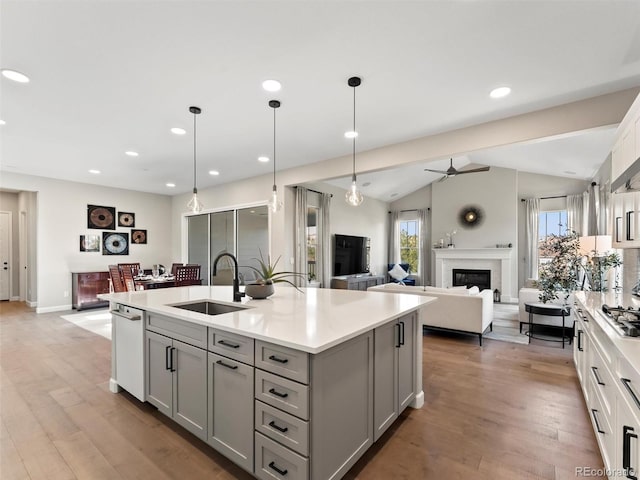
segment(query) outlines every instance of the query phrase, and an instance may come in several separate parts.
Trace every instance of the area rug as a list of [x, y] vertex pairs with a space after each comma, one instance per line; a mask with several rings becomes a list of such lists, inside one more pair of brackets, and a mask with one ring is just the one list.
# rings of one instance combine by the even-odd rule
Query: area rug
[[495, 303], [494, 308], [493, 331], [486, 332], [483, 337], [495, 340], [521, 344], [528, 344], [528, 337], [524, 334], [519, 332], [519, 308], [518, 304], [499, 303]]
[[61, 318], [91, 332], [102, 336], [110, 340], [111, 340], [111, 315], [108, 309], [99, 309], [97, 310], [90, 310], [74, 314], [62, 315]]

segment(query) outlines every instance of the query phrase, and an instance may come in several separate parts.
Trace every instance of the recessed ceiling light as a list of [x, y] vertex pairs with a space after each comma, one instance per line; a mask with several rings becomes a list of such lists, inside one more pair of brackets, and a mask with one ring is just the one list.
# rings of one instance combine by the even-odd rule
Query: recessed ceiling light
[[6, 123], [4, 120], [0, 119], [0, 125], [5, 125]]
[[357, 137], [358, 136], [358, 132], [354, 131], [348, 131], [344, 133], [345, 138], [352, 139]]
[[262, 82], [262, 86], [264, 90], [271, 92], [275, 92], [281, 90], [281, 84], [279, 81], [275, 80], [266, 80]]
[[567, 170], [563, 172], [566, 174], [573, 175], [577, 174], [576, 173], [575, 171], [571, 171]]
[[362, 184], [363, 187], [367, 187], [371, 185], [371, 182], [366, 182]]
[[171, 128], [171, 133], [178, 135], [182, 135], [186, 134], [186, 130], [178, 127], [175, 127]]
[[102, 172], [99, 170], [95, 169], [91, 169], [90, 168], [89, 173], [94, 174], [99, 174]]
[[260, 156], [259, 158], [258, 156], [258, 161], [262, 162], [264, 163], [269, 162], [269, 157], [265, 156]]
[[215, 170], [210, 170], [209, 173], [210, 175], [215, 176], [219, 175], [219, 171]]
[[127, 151], [124, 153], [128, 156], [134, 157], [138, 157], [139, 155], [139, 153], [134, 151]]
[[498, 98], [502, 98], [510, 94], [511, 92], [511, 88], [506, 86], [502, 86], [494, 89], [490, 92], [490, 97], [495, 99]]
[[166, 186], [170, 188], [174, 188], [176, 185], [173, 183], [166, 183]]
[[20, 72], [8, 69], [2, 69], [2, 75], [6, 78], [19, 83], [27, 83], [31, 80], [26, 75]]
[[398, 195], [398, 193], [393, 193], [389, 196], [394, 197]]
[[255, 210], [250, 210], [250, 213], [254, 214], [255, 212]]

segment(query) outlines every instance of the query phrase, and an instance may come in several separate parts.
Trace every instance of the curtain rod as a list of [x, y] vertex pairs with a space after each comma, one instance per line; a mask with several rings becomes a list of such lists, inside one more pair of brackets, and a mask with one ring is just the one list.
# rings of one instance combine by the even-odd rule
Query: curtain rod
[[[320, 194], [325, 194], [325, 192], [321, 192], [316, 190], [305, 187], [302, 188], [306, 188], [309, 191]], [[333, 194], [329, 194], [331, 198], [332, 196], [333, 198]], [[298, 188], [297, 184], [294, 188]]]
[[[539, 200], [551, 199], [562, 198], [567, 198], [567, 195], [559, 195], [557, 196], [552, 196], [544, 197], [540, 197]], [[527, 200], [523, 198], [519, 201], [524, 202]]]
[[[420, 209], [405, 209], [407, 210], [402, 210], [398, 211], [399, 213], [406, 212], [415, 212], [419, 210]], [[430, 207], [427, 207], [427, 211], [430, 211]], [[392, 211], [388, 211], [389, 214], [394, 212], [392, 212]]]

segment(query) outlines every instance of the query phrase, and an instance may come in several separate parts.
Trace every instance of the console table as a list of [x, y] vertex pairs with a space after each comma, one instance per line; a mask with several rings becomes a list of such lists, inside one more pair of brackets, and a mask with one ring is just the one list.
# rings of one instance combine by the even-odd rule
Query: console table
[[[571, 338], [566, 334], [565, 317], [570, 316], [570, 307], [562, 305], [547, 303], [549, 304], [537, 303], [525, 303], [525, 310], [529, 315], [529, 329], [526, 333], [529, 338], [529, 344], [531, 338], [548, 341], [562, 342], [562, 349], [565, 345], [565, 341], [571, 342]], [[533, 315], [544, 315], [549, 316], [562, 317], [562, 339], [552, 339], [533, 336]]]
[[337, 289], [360, 290], [365, 291], [370, 287], [382, 284], [385, 282], [385, 276], [376, 275], [365, 275], [361, 276], [333, 277], [331, 281], [331, 288]]
[[109, 293], [109, 280], [110, 282], [109, 272], [72, 272], [72, 308], [79, 310], [98, 307], [105, 307], [109, 305], [108, 301], [102, 300], [97, 298], [98, 294]]

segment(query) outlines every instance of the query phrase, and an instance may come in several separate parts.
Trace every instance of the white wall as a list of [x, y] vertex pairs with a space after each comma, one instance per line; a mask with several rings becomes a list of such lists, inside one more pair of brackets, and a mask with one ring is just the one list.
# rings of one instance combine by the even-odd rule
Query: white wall
[[[139, 261], [143, 267], [150, 267], [153, 263], [172, 264], [171, 237], [170, 197], [31, 176], [3, 173], [1, 186], [16, 190], [37, 191], [37, 271], [38, 312], [71, 309], [71, 271], [107, 271], [107, 265], [122, 262]], [[148, 245], [130, 245], [129, 256], [110, 256], [99, 253], [79, 252], [79, 235], [101, 234], [102, 230], [87, 229], [87, 204], [110, 206], [122, 211], [135, 212], [135, 228], [146, 229], [148, 234]], [[116, 227], [116, 231], [131, 232], [129, 228]]]

